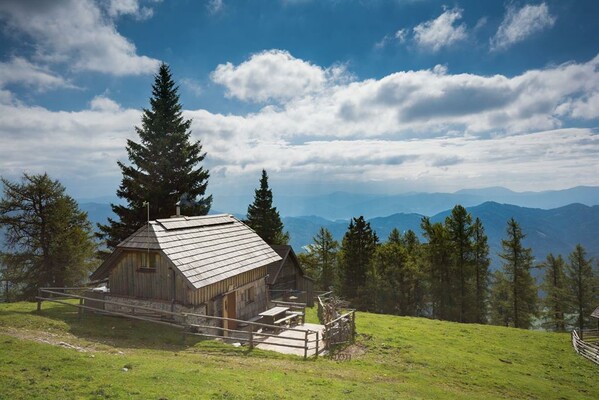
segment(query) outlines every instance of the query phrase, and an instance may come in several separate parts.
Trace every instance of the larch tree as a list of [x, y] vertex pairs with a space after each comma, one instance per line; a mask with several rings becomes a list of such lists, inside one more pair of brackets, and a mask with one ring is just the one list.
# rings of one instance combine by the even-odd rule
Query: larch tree
[[513, 317], [511, 297], [511, 286], [510, 282], [502, 270], [496, 270], [491, 275], [491, 287], [489, 299], [490, 307], [490, 321], [492, 325], [507, 326], [513, 325]]
[[319, 289], [327, 291], [334, 287], [337, 281], [337, 253], [339, 245], [328, 229], [321, 227], [318, 232], [313, 238], [313, 242], [308, 247], [308, 254], [313, 260], [313, 264], [315, 268], [315, 276], [313, 276]]
[[212, 196], [205, 196], [209, 176], [209, 172], [201, 166], [207, 153], [202, 152], [201, 142], [192, 140], [190, 127], [192, 122], [183, 118], [178, 89], [166, 64], [161, 65], [153, 83], [150, 108], [143, 110], [141, 127], [135, 129], [141, 141], [127, 140], [127, 150], [129, 165], [118, 161], [123, 177], [116, 196], [126, 201], [126, 205], [112, 204], [112, 209], [118, 219], [109, 218], [107, 225], [99, 225], [100, 230], [99, 237], [106, 241], [107, 248], [112, 249], [119, 243], [146, 223], [147, 215], [146, 206], [149, 202], [149, 215], [151, 219], [168, 218], [174, 214], [177, 203], [180, 203], [182, 213], [188, 215], [206, 215], [212, 204]]
[[569, 291], [567, 285], [565, 273], [565, 262], [561, 255], [555, 256], [551, 253], [547, 255], [546, 259], [540, 266], [544, 271], [544, 277], [541, 288], [546, 295], [542, 301], [543, 309], [542, 313], [546, 322], [543, 324], [548, 328], [558, 331], [566, 331], [565, 313], [568, 309], [569, 305]]
[[507, 231], [507, 238], [501, 241], [503, 251], [499, 255], [503, 262], [503, 271], [509, 283], [509, 294], [511, 319], [514, 327], [527, 329], [531, 327], [532, 319], [537, 313], [537, 288], [530, 271], [533, 263], [533, 257], [531, 248], [525, 248], [522, 242], [525, 236], [517, 222], [512, 217], [508, 222]]
[[253, 203], [249, 205], [247, 212], [247, 218], [245, 222], [266, 242], [271, 245], [283, 245], [288, 243], [289, 239], [289, 233], [283, 232], [284, 226], [282, 222], [278, 211], [273, 205], [273, 195], [268, 183], [268, 176], [265, 170], [262, 170], [259, 188], [255, 190], [255, 195]]
[[566, 267], [566, 272], [567, 280], [571, 297], [571, 307], [570, 311], [575, 315], [575, 324], [581, 333], [585, 327], [588, 327], [590, 322], [590, 316], [599, 301], [597, 279], [592, 268], [592, 260], [587, 258], [585, 250], [579, 243], [569, 256], [569, 262]]
[[489, 269], [490, 263], [488, 239], [483, 226], [479, 218], [476, 218], [473, 227], [473, 259], [475, 278], [475, 315], [474, 322], [479, 323], [487, 323], [487, 314], [489, 291]]
[[2, 261], [6, 266], [7, 277], [12, 280], [13, 287], [22, 297], [30, 299], [35, 296], [38, 287], [61, 287], [78, 285], [87, 279], [89, 273], [96, 265], [95, 255], [96, 249], [91, 225], [85, 212], [80, 211], [74, 198], [67, 195], [65, 187], [56, 180], [52, 180], [47, 174], [39, 175], [24, 174], [20, 183], [2, 179], [4, 188], [2, 200], [0, 200], [0, 227], [4, 229], [7, 249], [2, 255]]

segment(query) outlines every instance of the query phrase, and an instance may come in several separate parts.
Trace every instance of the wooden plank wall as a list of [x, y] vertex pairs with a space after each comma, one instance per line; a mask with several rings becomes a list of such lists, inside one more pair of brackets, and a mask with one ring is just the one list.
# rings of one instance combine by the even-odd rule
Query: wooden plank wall
[[191, 304], [198, 305], [209, 301], [222, 294], [229, 292], [232, 286], [234, 290], [254, 281], [265, 278], [267, 271], [267, 267], [263, 266], [218, 282], [199, 289], [191, 293], [190, 300]]
[[275, 283], [272, 287], [273, 290], [278, 290], [297, 289], [297, 281], [301, 272], [299, 270], [292, 261], [290, 256], [285, 261], [285, 262], [279, 274]]
[[184, 304], [187, 304], [187, 295], [186, 284], [183, 278], [179, 274], [175, 273], [175, 283], [173, 286], [173, 271], [169, 267], [169, 262], [162, 254], [155, 252], [150, 252], [150, 257], [155, 258], [155, 263], [156, 267], [152, 269], [139, 269], [143, 261], [142, 257], [145, 257], [145, 252], [128, 251], [123, 253], [118, 262], [116, 267], [112, 269], [109, 280], [110, 284], [110, 290], [112, 294], [147, 299], [157, 299], [169, 301], [173, 299], [173, 290], [175, 290], [175, 300]]

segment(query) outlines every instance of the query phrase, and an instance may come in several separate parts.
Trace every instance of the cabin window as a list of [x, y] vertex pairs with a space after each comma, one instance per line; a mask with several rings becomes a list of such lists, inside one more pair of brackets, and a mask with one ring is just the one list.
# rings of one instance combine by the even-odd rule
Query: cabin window
[[138, 256], [139, 265], [138, 270], [145, 271], [155, 271], [156, 269], [158, 254], [145, 252], [143, 253], [139, 253]]
[[246, 289], [243, 294], [243, 299], [245, 302], [246, 303], [250, 303], [254, 302], [255, 298], [255, 287], [253, 286]]

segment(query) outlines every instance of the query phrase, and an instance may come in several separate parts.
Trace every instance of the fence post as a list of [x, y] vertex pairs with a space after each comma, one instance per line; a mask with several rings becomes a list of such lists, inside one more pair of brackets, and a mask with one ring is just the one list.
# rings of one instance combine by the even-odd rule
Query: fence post
[[42, 302], [40, 298], [41, 298], [41, 290], [42, 289], [38, 288], [38, 295], [37, 308], [37, 312], [40, 312], [41, 310], [41, 302]]
[[316, 349], [315, 358], [318, 358], [319, 348], [319, 333], [320, 332], [316, 331]]
[[356, 332], [355, 325], [355, 311], [356, 310], [352, 311], [351, 326], [352, 324], [352, 344], [354, 341]]
[[304, 360], [308, 359], [307, 358], [308, 350], [308, 335], [309, 331], [307, 330], [305, 331], [305, 335], [304, 346], [305, 344], [304, 351]]
[[80, 319], [82, 318], [84, 309], [80, 306], [82, 306], [84, 302], [84, 299], [80, 298], [79, 301], [78, 313], [78, 319]]
[[253, 344], [253, 337], [254, 339], [253, 330], [254, 332], [252, 324], [251, 326], [250, 324], [249, 341], [249, 346], [250, 350], [253, 350], [254, 345]]

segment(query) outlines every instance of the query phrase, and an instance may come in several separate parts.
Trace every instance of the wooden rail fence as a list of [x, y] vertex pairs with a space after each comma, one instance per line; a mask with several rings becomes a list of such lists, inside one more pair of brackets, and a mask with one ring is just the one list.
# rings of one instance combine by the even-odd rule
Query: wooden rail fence
[[[90, 288], [39, 288], [37, 298], [37, 312], [41, 311], [43, 301], [48, 301], [76, 307], [79, 311], [79, 317], [83, 317], [83, 312], [87, 311], [99, 314], [121, 317], [165, 325], [184, 330], [182, 335], [190, 335], [208, 338], [219, 338], [246, 344], [251, 350], [268, 338], [273, 337], [292, 342], [269, 341], [268, 346], [278, 346], [304, 350], [304, 359], [308, 358], [309, 354], [314, 350], [314, 358], [318, 357], [320, 351], [319, 344], [321, 340], [319, 332], [308, 329], [301, 329], [286, 327], [283, 333], [292, 332], [301, 332], [300, 337], [286, 336], [274, 334], [282, 327], [251, 321], [181, 312], [174, 312], [137, 305], [100, 299], [96, 296], [87, 296], [79, 294], [68, 293], [74, 291], [79, 292]], [[232, 322], [239, 325], [243, 325], [246, 329], [238, 329], [224, 328], [224, 321]], [[107, 310], [106, 305], [118, 306], [122, 311]], [[187, 320], [205, 320], [207, 323], [192, 323]], [[78, 304], [66, 300], [79, 300]], [[130, 312], [122, 312], [123, 308], [128, 308]]]
[[346, 302], [334, 298], [332, 291], [321, 294], [317, 297], [318, 301], [318, 316], [320, 321], [324, 324], [323, 339], [326, 350], [331, 351], [333, 347], [341, 344], [352, 343], [354, 340], [356, 332], [355, 327], [355, 310], [349, 309], [342, 313], [342, 310], [346, 308]]
[[599, 330], [583, 330], [581, 336], [577, 330], [573, 330], [571, 335], [572, 339], [572, 344], [576, 352], [591, 361], [599, 365]]

